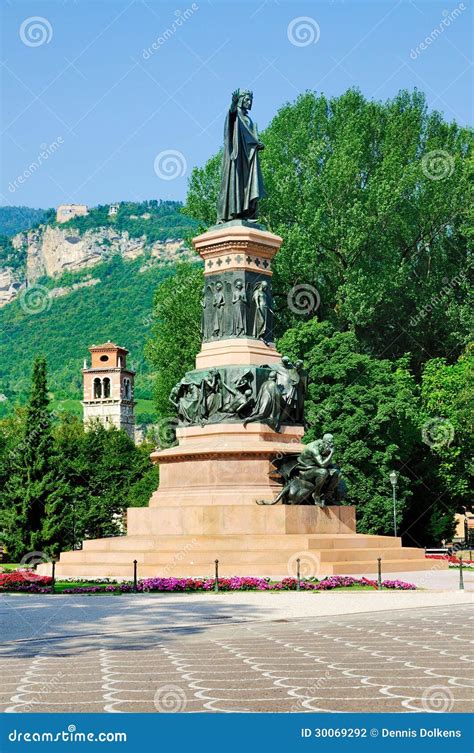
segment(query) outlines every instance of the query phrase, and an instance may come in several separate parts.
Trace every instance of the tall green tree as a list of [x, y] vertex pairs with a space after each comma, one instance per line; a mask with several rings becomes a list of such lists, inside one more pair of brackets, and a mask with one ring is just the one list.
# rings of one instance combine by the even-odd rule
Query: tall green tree
[[2, 514], [2, 524], [3, 538], [12, 556], [20, 556], [31, 551], [41, 551], [42, 543], [41, 533], [46, 506], [51, 496], [58, 493], [59, 481], [55, 465], [51, 418], [47, 388], [46, 363], [44, 357], [38, 357], [34, 360], [30, 397], [26, 408], [21, 438], [18, 444], [10, 449], [8, 461], [8, 479], [0, 495]]
[[200, 322], [202, 309], [200, 303], [204, 281], [202, 266], [197, 263], [184, 263], [177, 266], [175, 274], [160, 284], [155, 293], [153, 316], [152, 335], [146, 346], [146, 355], [155, 372], [155, 396], [158, 416], [161, 421], [173, 416], [174, 411], [169, 401], [169, 396], [172, 388], [184, 375], [186, 371], [194, 368], [195, 357], [200, 348], [201, 340]]
[[472, 507], [474, 501], [472, 494], [474, 470], [474, 429], [473, 425], [474, 407], [474, 345], [470, 345], [454, 364], [448, 364], [445, 359], [435, 359], [427, 362], [423, 371], [421, 387], [422, 401], [422, 408], [420, 420], [423, 440], [436, 460], [437, 474], [448, 499], [456, 503], [460, 512], [463, 507]]
[[357, 506], [358, 531], [374, 534], [393, 534], [393, 513], [389, 472], [394, 469], [399, 470], [399, 497], [398, 504], [399, 528], [403, 531], [403, 518], [410, 506], [421, 501], [413, 502], [408, 468], [416, 445], [420, 441], [418, 426], [418, 397], [416, 383], [408, 368], [407, 359], [399, 359], [396, 363], [386, 359], [377, 359], [364, 352], [353, 332], [339, 332], [328, 322], [320, 323], [315, 319], [288, 330], [278, 343], [279, 351], [295, 359], [304, 358], [310, 381], [305, 413], [309, 424], [304, 441], [311, 441], [327, 432], [334, 434], [337, 449], [336, 460], [341, 467], [348, 487], [348, 502]]
[[114, 427], [106, 428], [98, 421], [93, 423], [85, 430], [82, 421], [74, 416], [64, 414], [56, 425], [54, 434], [58, 468], [63, 481], [61, 498], [52, 497], [48, 503], [42, 532], [45, 546], [54, 553], [79, 546], [83, 539], [119, 535], [126, 529], [126, 509], [130, 506], [145, 506], [158, 484], [158, 472], [149, 459], [152, 446], [146, 443], [137, 447], [125, 432]]

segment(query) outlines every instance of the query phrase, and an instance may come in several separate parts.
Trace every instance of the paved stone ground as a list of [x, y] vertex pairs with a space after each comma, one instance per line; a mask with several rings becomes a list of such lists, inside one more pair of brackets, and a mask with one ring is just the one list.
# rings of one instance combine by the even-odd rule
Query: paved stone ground
[[[161, 607], [163, 620], [146, 621], [147, 606], [141, 597], [89, 597], [73, 604], [70, 597], [56, 597], [45, 604], [41, 597], [13, 597], [6, 608], [30, 624], [35, 618], [42, 627], [40, 636], [29, 633], [19, 640], [17, 635], [5, 636], [0, 652], [3, 678], [0, 697], [0, 710], [11, 712], [247, 712], [372, 711], [376, 712], [453, 711], [465, 712], [474, 710], [472, 671], [472, 611], [468, 603], [456, 602], [427, 607], [412, 604], [413, 608], [353, 614], [285, 618], [259, 614], [257, 609], [236, 613], [236, 601], [213, 605], [210, 624], [205, 622], [205, 610], [187, 627], [171, 627], [164, 600], [153, 602]], [[85, 623], [86, 604], [99, 610], [97, 599], [105, 604], [106, 613], [115, 612], [116, 623], [100, 621]], [[127, 629], [127, 609], [129, 604], [146, 629], [139, 629], [137, 619], [131, 619]], [[331, 594], [319, 594], [305, 604], [319, 604]], [[285, 597], [308, 598], [308, 594], [289, 594]], [[56, 637], [45, 638], [46, 625]], [[79, 620], [74, 632], [74, 608]], [[358, 594], [372, 598], [383, 594]]]

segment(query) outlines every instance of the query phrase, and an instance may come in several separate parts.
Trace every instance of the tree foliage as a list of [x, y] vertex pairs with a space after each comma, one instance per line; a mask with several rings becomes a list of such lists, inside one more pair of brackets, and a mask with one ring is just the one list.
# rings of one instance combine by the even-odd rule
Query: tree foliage
[[46, 379], [46, 360], [42, 357], [37, 357], [34, 362], [30, 398], [26, 408], [24, 421], [19, 440], [10, 451], [9, 471], [5, 485], [0, 493], [3, 501], [2, 508], [4, 515], [2, 525], [5, 540], [10, 549], [29, 551], [37, 550], [40, 544], [42, 523], [48, 499], [58, 491], [57, 478], [54, 457], [50, 415]]
[[442, 485], [449, 493], [449, 497], [455, 499], [459, 508], [472, 506], [474, 439], [473, 423], [474, 409], [473, 387], [474, 381], [474, 350], [472, 344], [454, 364], [448, 364], [445, 359], [435, 359], [427, 362], [423, 371], [421, 387], [422, 401], [421, 423], [424, 440], [437, 460], [437, 474]]
[[[337, 449], [337, 462], [341, 467], [349, 489], [348, 501], [357, 505], [360, 531], [370, 533], [389, 533], [393, 527], [391, 489], [388, 473], [395, 468], [402, 468], [409, 459], [418, 436], [416, 383], [407, 368], [406, 358], [395, 362], [385, 359], [376, 359], [362, 351], [353, 332], [337, 332], [329, 322], [319, 323], [314, 319], [287, 331], [278, 343], [279, 350], [295, 359], [304, 358], [310, 381], [309, 396], [306, 406], [306, 416], [309, 426], [305, 441], [312, 441], [327, 432], [334, 433]], [[399, 513], [401, 519], [411, 497], [408, 479], [402, 471], [400, 476]]]
[[0, 209], [0, 235], [10, 237], [18, 233], [26, 230], [44, 221], [51, 216], [52, 210], [36, 209], [23, 206], [2, 206]]
[[200, 264], [184, 263], [177, 266], [176, 273], [157, 288], [154, 301], [152, 333], [146, 348], [146, 354], [155, 372], [155, 396], [158, 415], [162, 419], [173, 415], [173, 410], [169, 402], [169, 395], [173, 386], [183, 377], [186, 371], [194, 368], [195, 357], [200, 348], [201, 338], [200, 326], [201, 308], [200, 303], [203, 285], [203, 271]]

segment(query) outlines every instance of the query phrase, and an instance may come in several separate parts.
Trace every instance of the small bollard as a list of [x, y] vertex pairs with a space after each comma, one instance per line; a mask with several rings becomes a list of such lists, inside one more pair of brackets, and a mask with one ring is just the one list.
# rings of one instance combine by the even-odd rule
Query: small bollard
[[219, 580], [218, 582], [219, 576], [218, 569], [219, 565], [219, 561], [217, 558], [215, 561], [215, 578], [214, 591], [217, 593], [219, 590]]
[[51, 592], [54, 593], [55, 591], [55, 573], [56, 561], [54, 558], [52, 561], [52, 575], [51, 588]]
[[381, 564], [382, 560], [380, 556], [378, 559], [377, 557], [378, 569], [378, 574], [377, 581], [378, 589], [382, 589], [382, 569]]
[[300, 591], [300, 583], [301, 579], [300, 574], [300, 558], [297, 558], [296, 562], [297, 564], [297, 583], [296, 590], [299, 591]]
[[133, 562], [134, 569], [133, 580], [133, 592], [137, 594], [137, 565], [138, 563], [136, 559]]
[[460, 556], [459, 561], [460, 562], [459, 569], [459, 588], [460, 590], [464, 590], [463, 569], [463, 560], [462, 556]]

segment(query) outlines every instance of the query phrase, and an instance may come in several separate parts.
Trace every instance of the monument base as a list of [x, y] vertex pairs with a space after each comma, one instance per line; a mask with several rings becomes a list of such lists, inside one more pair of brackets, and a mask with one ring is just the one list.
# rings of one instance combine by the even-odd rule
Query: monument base
[[[402, 547], [400, 538], [355, 533], [355, 508], [351, 506], [337, 506], [322, 508], [311, 506], [273, 506], [201, 505], [132, 508], [128, 510], [128, 532], [126, 536], [84, 541], [82, 551], [63, 552], [56, 568], [56, 577], [113, 577], [131, 580], [134, 560], [138, 560], [138, 577], [213, 577], [215, 559], [219, 560], [220, 576], [256, 576], [276, 579], [296, 575], [296, 561], [299, 557], [302, 577], [320, 577], [343, 574], [355, 574], [375, 578], [377, 573], [377, 558], [381, 556], [383, 572], [406, 572], [430, 569], [433, 563], [425, 559], [423, 549]], [[37, 571], [48, 575], [51, 566], [41, 565]]]
[[[303, 426], [284, 425], [279, 433], [262, 423], [250, 423], [245, 427], [236, 409], [229, 417], [224, 410], [211, 412], [209, 424], [197, 426], [199, 411], [189, 426], [177, 430], [179, 445], [152, 454], [152, 460], [160, 465], [160, 485], [147, 507], [127, 510], [127, 536], [84, 541], [82, 551], [63, 552], [56, 567], [57, 577], [113, 577], [131, 579], [134, 559], [138, 561], [138, 576], [213, 577], [215, 560], [219, 559], [219, 573], [224, 576], [256, 576], [278, 578], [295, 575], [298, 558], [303, 578], [349, 573], [376, 577], [378, 556], [382, 558], [383, 572], [423, 570], [433, 567], [420, 548], [402, 548], [400, 538], [356, 534], [355, 507], [343, 506], [320, 508], [315, 506], [257, 505], [258, 501], [273, 502], [283, 487], [271, 478], [272, 460], [303, 452]], [[247, 369], [253, 378], [248, 380], [256, 404], [265, 382], [257, 384], [256, 369], [276, 369], [282, 358], [272, 343], [271, 290], [271, 262], [283, 239], [250, 223], [234, 222], [218, 226], [192, 240], [204, 262], [203, 343], [196, 359], [196, 370], [218, 368], [222, 371], [236, 369], [243, 378]], [[239, 320], [230, 309], [237, 300], [246, 304]], [[295, 411], [295, 395], [292, 396], [293, 416], [302, 418], [301, 410]], [[265, 410], [255, 413], [270, 420], [267, 399]], [[298, 397], [300, 381], [291, 382]], [[45, 564], [37, 572], [47, 573]], [[243, 336], [230, 335], [238, 329]], [[269, 293], [262, 296], [262, 285]]]

